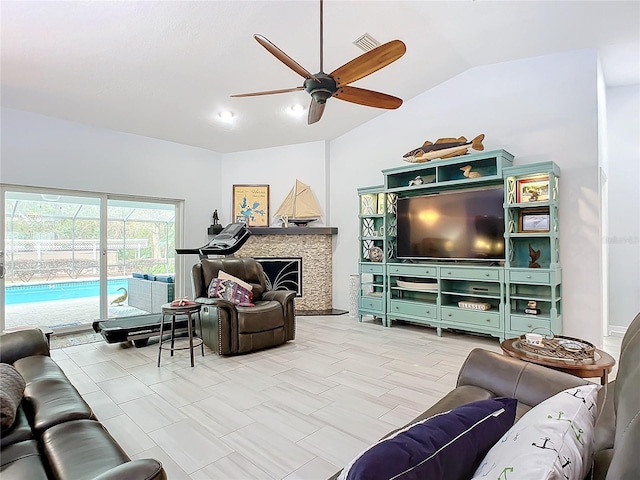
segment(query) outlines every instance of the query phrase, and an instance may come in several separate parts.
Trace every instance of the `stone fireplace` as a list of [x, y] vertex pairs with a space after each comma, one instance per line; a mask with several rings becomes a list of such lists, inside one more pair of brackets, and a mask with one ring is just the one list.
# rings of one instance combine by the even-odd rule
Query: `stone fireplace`
[[334, 313], [332, 305], [332, 236], [337, 234], [337, 227], [293, 227], [285, 228], [251, 227], [251, 236], [235, 255], [239, 257], [252, 257], [261, 259], [296, 258], [301, 258], [302, 282], [301, 296], [295, 298], [297, 314], [311, 313]]
[[262, 265], [267, 281], [267, 288], [270, 290], [285, 290], [295, 291], [297, 297], [302, 297], [302, 257], [253, 257]]

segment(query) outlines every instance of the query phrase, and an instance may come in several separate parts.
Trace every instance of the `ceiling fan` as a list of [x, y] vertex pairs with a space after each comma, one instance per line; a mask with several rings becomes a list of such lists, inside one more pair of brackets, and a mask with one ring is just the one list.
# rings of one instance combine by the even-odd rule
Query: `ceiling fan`
[[306, 90], [312, 97], [308, 115], [308, 124], [316, 123], [321, 119], [328, 99], [333, 97], [349, 102], [378, 108], [395, 109], [402, 105], [402, 99], [382, 93], [347, 85], [353, 82], [365, 77], [390, 64], [404, 55], [406, 48], [405, 44], [399, 40], [394, 40], [379, 46], [359, 56], [328, 74], [323, 71], [323, 0], [320, 0], [320, 72], [312, 74], [263, 36], [258, 34], [253, 35], [256, 41], [283, 63], [305, 79], [302, 86], [292, 88], [233, 95], [231, 97], [243, 97], [275, 94]]

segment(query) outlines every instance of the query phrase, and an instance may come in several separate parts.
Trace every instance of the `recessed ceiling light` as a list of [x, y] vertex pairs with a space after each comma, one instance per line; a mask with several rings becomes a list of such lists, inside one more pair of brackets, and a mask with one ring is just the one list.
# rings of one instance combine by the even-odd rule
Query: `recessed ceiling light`
[[306, 110], [306, 106], [305, 108], [302, 104], [295, 104], [291, 106], [289, 110], [290, 110], [291, 114], [298, 116], [303, 114]]
[[230, 111], [222, 111], [218, 113], [218, 116], [221, 121], [228, 122], [232, 121], [234, 117], [234, 113]]

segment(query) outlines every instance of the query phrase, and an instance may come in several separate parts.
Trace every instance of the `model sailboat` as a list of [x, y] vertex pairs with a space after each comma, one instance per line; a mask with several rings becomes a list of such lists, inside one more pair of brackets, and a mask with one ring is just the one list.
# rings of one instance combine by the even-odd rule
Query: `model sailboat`
[[274, 215], [276, 217], [282, 219], [283, 226], [287, 226], [288, 221], [299, 226], [305, 226], [310, 222], [315, 220], [321, 216], [321, 212], [319, 207], [309, 186], [296, 179], [296, 183]]

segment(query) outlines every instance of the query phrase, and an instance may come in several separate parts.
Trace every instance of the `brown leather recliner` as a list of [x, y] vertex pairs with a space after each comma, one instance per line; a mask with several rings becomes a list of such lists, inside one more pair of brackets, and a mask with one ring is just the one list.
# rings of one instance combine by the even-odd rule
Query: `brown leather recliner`
[[[279, 345], [295, 338], [295, 309], [294, 304], [295, 292], [282, 290], [267, 291], [266, 280], [262, 265], [252, 258], [243, 258], [228, 257], [216, 259], [205, 259], [192, 267], [192, 285], [195, 302], [202, 304], [202, 336], [206, 345], [220, 355], [230, 355], [246, 353]], [[208, 288], [212, 280], [217, 277], [220, 270], [236, 277], [252, 285], [254, 307], [242, 307], [223, 299], [208, 297]]]

